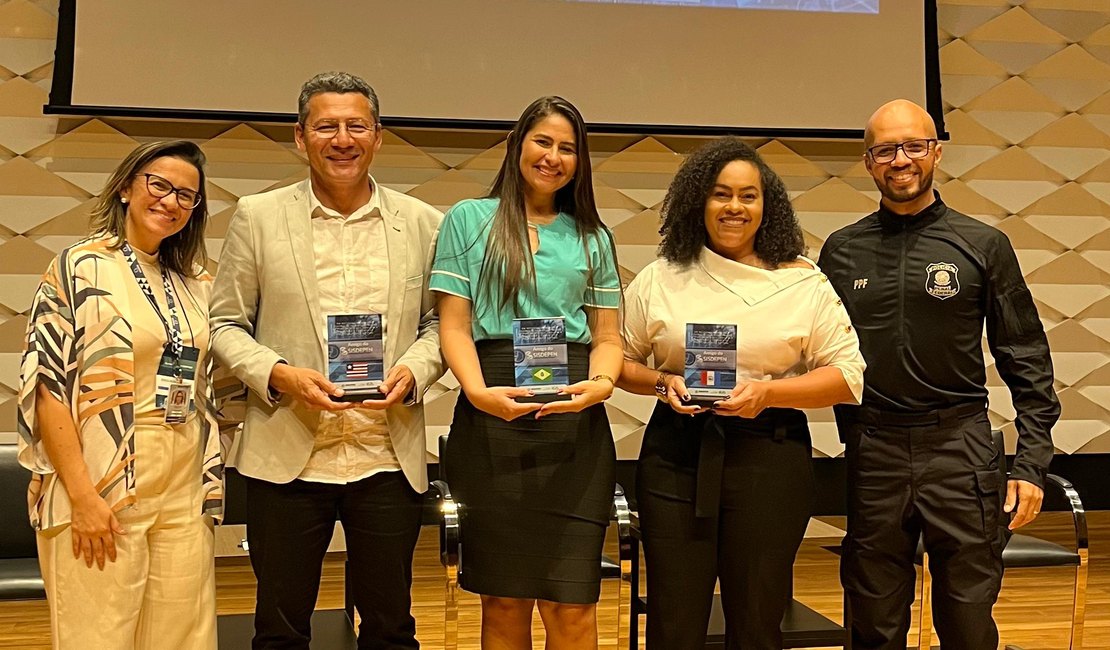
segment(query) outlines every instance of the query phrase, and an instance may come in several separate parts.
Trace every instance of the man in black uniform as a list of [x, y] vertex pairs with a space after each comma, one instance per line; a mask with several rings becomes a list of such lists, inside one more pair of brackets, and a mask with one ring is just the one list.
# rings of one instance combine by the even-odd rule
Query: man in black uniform
[[[1047, 340], [1009, 240], [1002, 232], [947, 207], [933, 188], [933, 171], [942, 154], [934, 122], [924, 109], [901, 99], [881, 107], [867, 124], [865, 163], [883, 197], [878, 211], [828, 237], [818, 262], [842, 298], [856, 328], [867, 365], [862, 406], [837, 406], [837, 424], [846, 446], [849, 486], [848, 529], [840, 575], [851, 607], [853, 650], [904, 649], [914, 594], [914, 554], [922, 535], [934, 578], [934, 623], [945, 650], [996, 649], [999, 637], [991, 612], [1000, 590], [1002, 571], [1001, 553], [1009, 532], [1033, 520], [1040, 510], [1045, 473], [1053, 453], [1051, 430], [1059, 415]], [[997, 468], [1003, 450], [993, 447], [986, 410], [985, 368], [981, 344], [983, 325], [998, 372], [1012, 393], [1018, 432], [1017, 456], [1006, 489]], [[1003, 513], [1015, 513], [1007, 528]]]

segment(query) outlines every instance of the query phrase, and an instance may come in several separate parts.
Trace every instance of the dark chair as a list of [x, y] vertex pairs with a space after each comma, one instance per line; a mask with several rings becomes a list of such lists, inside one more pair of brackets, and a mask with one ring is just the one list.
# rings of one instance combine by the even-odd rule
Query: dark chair
[[[441, 435], [439, 439], [439, 480], [431, 481], [430, 490], [440, 514], [440, 539], [441, 561], [446, 571], [445, 594], [445, 609], [444, 650], [453, 650], [457, 649], [458, 629], [458, 579], [464, 569], [460, 562], [463, 552], [460, 533], [465, 520], [465, 506], [452, 497], [449, 485], [449, 477], [445, 463], [447, 435]], [[615, 488], [611, 518], [617, 523], [619, 555], [618, 563], [603, 555], [600, 560], [602, 579], [619, 578], [618, 603], [624, 603], [624, 584], [630, 581], [636, 563], [632, 554], [635, 547], [632, 537], [632, 519], [623, 488], [618, 484]], [[618, 605], [617, 633], [624, 627], [620, 617], [621, 609]]]
[[[344, 609], [314, 611], [312, 617], [312, 638], [310, 646], [312, 650], [353, 650], [356, 646], [353, 607], [348, 587], [346, 588]], [[217, 617], [218, 643], [220, 650], [237, 650], [250, 647], [254, 631], [254, 614], [224, 614]], [[225, 515], [222, 525], [228, 526], [246, 524], [246, 484], [241, 474], [229, 467], [225, 473]], [[237, 545], [245, 551], [249, 551], [247, 540], [244, 536]], [[350, 585], [349, 572], [345, 564], [345, 585]]]
[[[1002, 554], [1005, 570], [1024, 568], [1075, 567], [1075, 573], [1069, 649], [1080, 650], [1082, 646], [1089, 558], [1087, 525], [1084, 507], [1078, 493], [1070, 482], [1054, 474], [1048, 474], [1045, 487], [1045, 498], [1042, 511], [1071, 511], [1074, 529], [1074, 549], [1018, 532], [1012, 535]], [[919, 540], [916, 561], [922, 568], [922, 579], [917, 589], [921, 610], [918, 649], [925, 650], [932, 647], [931, 587], [932, 581], [923, 542]], [[1001, 431], [994, 430], [992, 440], [996, 449], [1004, 449], [1004, 440]], [[1000, 470], [1004, 480], [1008, 477], [1005, 454], [1001, 454]]]
[[32, 474], [19, 464], [17, 458], [17, 444], [1, 444], [0, 449], [0, 600], [23, 600], [44, 599], [46, 595], [37, 557], [36, 535], [28, 520], [27, 489]]

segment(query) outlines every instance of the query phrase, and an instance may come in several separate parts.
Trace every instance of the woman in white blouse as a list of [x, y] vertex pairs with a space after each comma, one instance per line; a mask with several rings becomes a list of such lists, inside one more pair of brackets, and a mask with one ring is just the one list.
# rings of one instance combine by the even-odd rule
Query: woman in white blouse
[[[719, 578], [729, 648], [781, 649], [780, 623], [791, 593], [792, 565], [810, 515], [814, 491], [809, 430], [802, 409], [860, 401], [864, 363], [848, 315], [824, 275], [805, 257], [803, 236], [782, 181], [751, 147], [734, 138], [711, 142], [689, 156], [674, 178], [662, 207], [660, 259], [647, 266], [627, 288], [624, 330], [626, 359], [619, 386], [637, 394], [656, 394], [661, 398], [646, 429], [638, 466], [637, 491], [648, 576], [648, 650], [703, 648], [715, 584]], [[728, 397], [701, 407], [692, 402], [685, 379], [687, 323], [736, 325], [736, 386]]]

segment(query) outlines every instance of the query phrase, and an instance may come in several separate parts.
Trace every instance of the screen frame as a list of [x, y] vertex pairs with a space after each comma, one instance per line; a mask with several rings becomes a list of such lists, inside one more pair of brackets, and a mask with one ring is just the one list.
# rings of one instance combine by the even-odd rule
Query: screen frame
[[[77, 0], [60, 0], [55, 58], [52, 83], [48, 101], [42, 108], [45, 115], [218, 122], [242, 122], [280, 124], [296, 124], [296, 113], [151, 108], [110, 106], [78, 105], [72, 103]], [[846, 129], [747, 127], [728, 126], [590, 122], [586, 125], [592, 134], [631, 134], [764, 137], [796, 139], [862, 140], [864, 129]], [[945, 127], [940, 66], [936, 0], [922, 0], [924, 9], [926, 109], [936, 123], [939, 139], [947, 141], [950, 137]], [[447, 119], [382, 115], [380, 121], [385, 127], [494, 131], [510, 130], [515, 122], [509, 120]]]

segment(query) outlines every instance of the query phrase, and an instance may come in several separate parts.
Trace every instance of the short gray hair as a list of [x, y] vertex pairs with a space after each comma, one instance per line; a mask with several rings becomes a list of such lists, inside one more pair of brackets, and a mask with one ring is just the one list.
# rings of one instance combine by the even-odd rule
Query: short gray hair
[[379, 105], [377, 96], [373, 88], [363, 79], [355, 75], [344, 72], [333, 71], [318, 74], [304, 83], [299, 94], [298, 105], [298, 122], [304, 125], [308, 115], [308, 103], [313, 96], [323, 93], [357, 93], [366, 97], [370, 101], [371, 112], [375, 122], [379, 120]]

